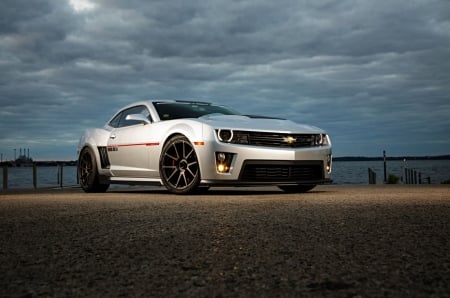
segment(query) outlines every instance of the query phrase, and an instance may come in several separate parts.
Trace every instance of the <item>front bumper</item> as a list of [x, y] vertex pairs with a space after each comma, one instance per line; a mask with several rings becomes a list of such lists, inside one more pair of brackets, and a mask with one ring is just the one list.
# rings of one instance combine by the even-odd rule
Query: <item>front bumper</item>
[[[211, 185], [225, 185], [229, 184], [242, 185], [272, 185], [295, 184], [323, 184], [331, 181], [330, 176], [332, 163], [331, 158], [332, 150], [330, 145], [325, 146], [302, 148], [273, 148], [231, 144], [217, 142], [213, 141], [205, 144], [202, 148], [196, 148], [199, 155], [201, 175], [201, 183]], [[232, 155], [229, 168], [226, 173], [219, 173], [216, 166], [216, 154], [221, 152]]]

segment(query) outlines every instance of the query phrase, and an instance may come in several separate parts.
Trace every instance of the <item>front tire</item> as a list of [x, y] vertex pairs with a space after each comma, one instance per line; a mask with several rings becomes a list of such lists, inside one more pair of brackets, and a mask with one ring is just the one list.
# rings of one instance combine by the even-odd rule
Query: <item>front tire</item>
[[309, 191], [316, 187], [316, 185], [280, 185], [279, 188], [284, 191], [290, 193], [304, 193]]
[[105, 192], [109, 188], [109, 184], [100, 184], [99, 179], [98, 169], [94, 153], [92, 151], [89, 147], [85, 147], [80, 154], [78, 164], [78, 172], [80, 185], [83, 190], [88, 193], [95, 192]]
[[194, 148], [187, 138], [181, 135], [178, 135], [173, 137], [167, 142], [163, 148], [160, 159], [160, 173], [161, 179], [165, 187], [171, 192], [177, 194], [187, 194], [193, 192], [198, 188], [200, 181], [200, 170], [197, 156]]

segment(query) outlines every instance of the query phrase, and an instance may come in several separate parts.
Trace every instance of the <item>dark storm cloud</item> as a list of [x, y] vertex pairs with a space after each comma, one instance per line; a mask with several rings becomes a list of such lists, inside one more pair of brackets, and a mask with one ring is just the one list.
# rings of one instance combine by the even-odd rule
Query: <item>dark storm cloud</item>
[[101, 126], [117, 108], [136, 100], [151, 98], [171, 98], [209, 100], [230, 105], [247, 113], [271, 114], [313, 124], [327, 129], [334, 139], [335, 155], [374, 155], [386, 149], [394, 154], [447, 154], [449, 149], [450, 78], [450, 3], [446, 1], [360, 1], [356, 0], [334, 1], [165, 1], [121, 0], [75, 1], [54, 0], [12, 1], [0, 2], [0, 125], [0, 151], [5, 152], [21, 146], [34, 147], [42, 157], [62, 157], [73, 158], [78, 137], [85, 127]]

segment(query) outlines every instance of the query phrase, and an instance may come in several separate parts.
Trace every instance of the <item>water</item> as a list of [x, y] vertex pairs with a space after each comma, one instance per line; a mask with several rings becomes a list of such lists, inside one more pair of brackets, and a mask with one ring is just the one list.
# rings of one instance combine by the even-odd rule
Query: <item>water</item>
[[[439, 184], [450, 179], [450, 160], [409, 160], [405, 161], [387, 161], [387, 177], [391, 174], [395, 175], [400, 178], [404, 176], [404, 168], [415, 169], [422, 177], [422, 183], [428, 183], [425, 178], [430, 177], [432, 184]], [[371, 168], [376, 174], [377, 180], [377, 184], [383, 183], [384, 177], [384, 165], [383, 161], [335, 161], [333, 164], [333, 170], [332, 175], [333, 183], [340, 184], [368, 184], [368, 168]]]
[[[11, 167], [8, 170], [8, 189], [21, 188], [33, 188], [33, 167], [19, 167], [15, 168]], [[58, 178], [58, 166], [50, 167], [43, 166], [41, 167], [37, 167], [37, 188], [44, 188], [59, 187]], [[74, 166], [67, 166], [63, 168], [63, 186], [68, 187], [77, 185], [77, 168]], [[0, 183], [3, 183], [3, 172], [0, 168]], [[3, 187], [3, 184], [0, 186]]]
[[[383, 161], [334, 161], [333, 166], [332, 178], [334, 184], [368, 184], [368, 167], [376, 172], [377, 176], [377, 183], [383, 183], [384, 173]], [[401, 178], [404, 174], [404, 167], [414, 169], [422, 174], [422, 183], [426, 183], [426, 177], [431, 177], [431, 184], [439, 184], [450, 179], [450, 160], [420, 160], [416, 161], [387, 161], [387, 175], [393, 174]], [[29, 188], [33, 188], [33, 180], [32, 167], [26, 167], [22, 168], [8, 168], [8, 189]], [[58, 167], [37, 167], [37, 188], [44, 188], [59, 187], [58, 178]], [[67, 166], [63, 168], [63, 187], [71, 187], [77, 185], [76, 170], [76, 166]], [[0, 169], [0, 184], [3, 180], [3, 173]]]

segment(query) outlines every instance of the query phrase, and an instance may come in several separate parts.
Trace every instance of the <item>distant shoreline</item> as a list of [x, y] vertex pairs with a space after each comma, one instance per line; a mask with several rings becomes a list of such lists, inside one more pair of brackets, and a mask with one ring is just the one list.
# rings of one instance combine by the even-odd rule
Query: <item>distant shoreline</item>
[[59, 166], [57, 165], [66, 166], [74, 166], [78, 165], [76, 160], [74, 161], [36, 161], [24, 163], [17, 163], [13, 161], [5, 161], [1, 163], [0, 162], [0, 166], [2, 166], [6, 165], [9, 167], [31, 167], [34, 165], [41, 167], [49, 166]]
[[[396, 161], [409, 160], [407, 161], [416, 160], [450, 160], [450, 155], [440, 155], [438, 156], [404, 156], [390, 157], [386, 157], [387, 162], [388, 161]], [[352, 156], [346, 156], [342, 157], [333, 157], [333, 161], [383, 161], [384, 159], [382, 156], [376, 157]]]
[[[0, 167], [6, 165], [9, 167], [29, 167], [35, 165], [40, 167], [45, 166], [56, 166], [60, 165], [65, 166], [77, 166], [77, 160], [73, 160], [71, 161], [34, 161], [33, 163], [21, 164], [17, 164], [13, 161], [4, 161], [0, 163]], [[440, 155], [436, 156], [402, 156], [386, 157], [386, 161], [398, 161], [409, 160], [407, 161], [416, 160], [450, 160], [450, 155]], [[382, 156], [377, 157], [355, 156], [344, 156], [342, 157], [333, 157], [333, 161], [337, 162], [346, 161], [384, 161]]]

